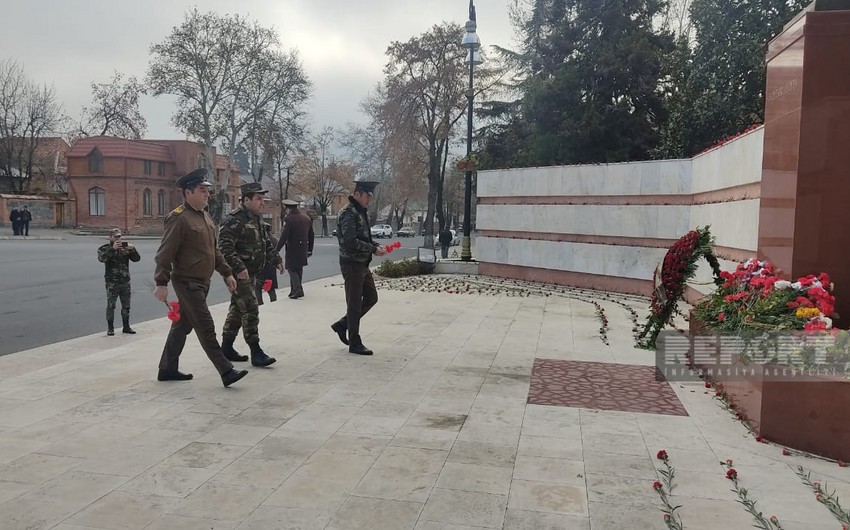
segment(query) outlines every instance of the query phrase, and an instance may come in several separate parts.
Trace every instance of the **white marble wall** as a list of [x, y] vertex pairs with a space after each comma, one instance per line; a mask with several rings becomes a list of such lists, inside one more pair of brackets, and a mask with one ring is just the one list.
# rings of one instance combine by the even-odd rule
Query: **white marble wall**
[[[656, 204], [628, 204], [514, 205], [480, 204], [477, 208], [476, 229], [485, 232], [476, 239], [476, 260], [483, 262], [651, 280], [656, 265], [667, 249], [635, 246], [563, 242], [487, 237], [486, 231], [509, 231], [642, 238], [676, 239], [694, 227], [710, 225], [719, 246], [755, 252], [758, 244], [759, 198], [685, 206], [664, 204], [664, 195], [686, 195], [717, 191], [761, 181], [763, 129], [758, 129], [691, 160], [674, 160], [613, 164], [525, 168], [478, 172], [478, 198], [539, 197], [542, 203], [546, 197], [570, 197], [572, 202], [580, 203], [585, 195], [589, 203], [600, 202], [599, 196], [650, 196]], [[703, 263], [697, 276], [700, 281], [710, 281], [710, 269]], [[721, 262], [725, 268], [735, 267], [733, 262]], [[709, 285], [697, 288], [704, 291], [712, 289]]]

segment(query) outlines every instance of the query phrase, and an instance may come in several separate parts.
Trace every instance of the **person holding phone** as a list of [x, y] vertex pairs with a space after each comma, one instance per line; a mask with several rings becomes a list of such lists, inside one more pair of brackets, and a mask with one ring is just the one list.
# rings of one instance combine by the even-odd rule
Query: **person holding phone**
[[107, 335], [114, 336], [114, 315], [117, 298], [121, 303], [121, 314], [123, 325], [122, 333], [131, 334], [137, 333], [129, 326], [129, 318], [131, 294], [129, 265], [129, 261], [140, 262], [140, 255], [135, 247], [122, 239], [123, 233], [118, 229], [113, 229], [110, 233], [109, 243], [102, 245], [98, 250], [98, 260], [105, 264], [105, 282], [107, 294], [106, 319], [108, 327]]

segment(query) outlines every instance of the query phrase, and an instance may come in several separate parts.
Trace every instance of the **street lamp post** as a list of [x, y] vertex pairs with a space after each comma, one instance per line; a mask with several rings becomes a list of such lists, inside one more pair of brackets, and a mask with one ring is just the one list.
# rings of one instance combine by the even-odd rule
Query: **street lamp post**
[[[469, 19], [465, 25], [466, 33], [463, 38], [461, 45], [469, 50], [466, 61], [469, 65], [469, 86], [467, 96], [468, 101], [467, 122], [467, 162], [471, 158], [472, 150], [473, 104], [474, 94], [473, 90], [474, 68], [476, 64], [481, 64], [482, 60], [479, 51], [481, 45], [480, 40], [476, 32], [477, 26], [475, 8], [472, 0], [469, 2]], [[467, 163], [465, 173], [464, 208], [463, 235], [461, 254], [461, 260], [466, 261], [472, 261], [471, 244], [471, 216], [472, 176], [473, 168]]]

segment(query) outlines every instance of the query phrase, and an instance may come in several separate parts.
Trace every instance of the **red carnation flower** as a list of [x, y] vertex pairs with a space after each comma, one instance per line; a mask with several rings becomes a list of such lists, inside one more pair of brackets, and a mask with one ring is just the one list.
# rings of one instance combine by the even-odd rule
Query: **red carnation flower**
[[661, 482], [659, 481], [655, 481], [652, 486], [656, 491], [660, 491], [661, 490], [663, 486]]
[[727, 470], [726, 474], [726, 478], [731, 480], [735, 480], [737, 477], [737, 471], [733, 468], [731, 468]]
[[657, 459], [662, 460], [667, 460], [668, 456], [668, 454], [665, 450], [661, 449], [663, 450], [659, 450], [657, 454]]

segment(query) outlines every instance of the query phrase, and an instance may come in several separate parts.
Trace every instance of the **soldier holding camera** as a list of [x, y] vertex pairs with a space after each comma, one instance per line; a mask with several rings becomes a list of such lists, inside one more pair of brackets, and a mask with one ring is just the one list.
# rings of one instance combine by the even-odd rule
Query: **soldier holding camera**
[[131, 294], [130, 282], [129, 261], [140, 262], [140, 255], [135, 247], [122, 239], [122, 232], [118, 229], [113, 229], [110, 234], [110, 242], [98, 248], [98, 260], [105, 264], [105, 280], [107, 295], [106, 317], [108, 328], [107, 335], [114, 336], [114, 315], [116, 304], [116, 300], [120, 298], [123, 327], [122, 333], [131, 334], [137, 333], [129, 326], [129, 317]]

